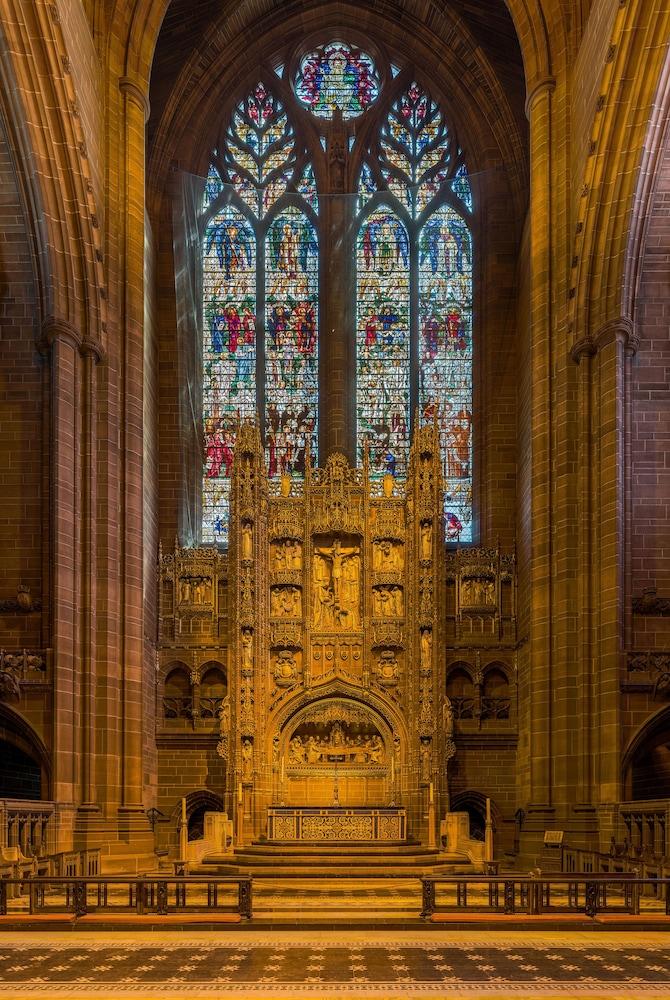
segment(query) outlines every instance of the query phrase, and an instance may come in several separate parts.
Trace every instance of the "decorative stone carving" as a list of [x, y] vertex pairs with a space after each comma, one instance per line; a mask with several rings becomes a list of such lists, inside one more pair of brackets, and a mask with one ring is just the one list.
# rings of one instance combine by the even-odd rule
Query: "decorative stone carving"
[[17, 585], [17, 595], [15, 599], [4, 600], [0, 601], [0, 612], [5, 613], [24, 613], [37, 612], [42, 610], [41, 602], [33, 599], [30, 587], [24, 584]]
[[302, 615], [302, 594], [300, 588], [295, 586], [276, 586], [271, 589], [270, 596], [270, 613], [273, 618], [300, 618]]
[[335, 536], [330, 544], [314, 545], [312, 581], [314, 594], [313, 621], [314, 628], [320, 631], [353, 631], [360, 628], [360, 590], [361, 566], [360, 545], [343, 545], [340, 537]]
[[377, 667], [377, 679], [380, 685], [384, 687], [396, 687], [399, 681], [399, 667], [396, 652], [392, 649], [386, 649], [379, 652]]
[[298, 679], [298, 670], [297, 657], [295, 652], [289, 649], [282, 649], [276, 653], [274, 665], [274, 676], [275, 684], [279, 687], [290, 687], [294, 685]]
[[379, 618], [402, 618], [404, 615], [404, 599], [402, 586], [383, 585], [373, 587], [373, 614]]
[[373, 550], [373, 569], [379, 573], [400, 573], [404, 568], [404, 555], [403, 546], [396, 541], [389, 539], [383, 539], [374, 543]]

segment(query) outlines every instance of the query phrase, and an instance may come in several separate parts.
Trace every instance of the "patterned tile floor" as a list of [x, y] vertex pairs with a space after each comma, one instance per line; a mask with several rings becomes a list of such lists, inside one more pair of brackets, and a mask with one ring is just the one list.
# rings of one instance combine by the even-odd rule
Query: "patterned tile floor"
[[453, 932], [414, 933], [410, 932], [247, 932], [67, 933], [0, 934], [0, 1000], [34, 997], [83, 998], [161, 998], [227, 996], [241, 998], [302, 997], [316, 998], [401, 997], [405, 1000], [432, 997], [562, 997], [643, 998], [670, 997], [670, 939], [665, 934]]

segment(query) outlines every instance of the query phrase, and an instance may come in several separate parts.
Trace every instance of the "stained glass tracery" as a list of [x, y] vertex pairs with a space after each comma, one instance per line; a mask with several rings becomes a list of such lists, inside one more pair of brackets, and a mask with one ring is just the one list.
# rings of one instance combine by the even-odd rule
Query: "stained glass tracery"
[[360, 116], [377, 97], [379, 89], [379, 78], [372, 58], [360, 50], [340, 42], [331, 42], [308, 54], [302, 59], [295, 85], [295, 90], [299, 100], [316, 115], [323, 118], [332, 118], [335, 111], [340, 110], [344, 119]]
[[[254, 417], [261, 408], [270, 476], [286, 471], [298, 476], [304, 473], [306, 436], [310, 436], [315, 451], [318, 397], [318, 240], [315, 228], [300, 204], [314, 214], [319, 208], [313, 167], [299, 151], [285, 108], [261, 82], [234, 109], [206, 179], [203, 202], [206, 222], [203, 234], [203, 391], [204, 467], [202, 498], [202, 542], [227, 543], [230, 477], [238, 421]], [[260, 310], [265, 332], [261, 355], [258, 340], [261, 330], [257, 318]]]
[[373, 475], [382, 475], [387, 472], [403, 477], [406, 471], [409, 446], [410, 404], [410, 332], [409, 323], [410, 301], [409, 242], [405, 226], [392, 212], [382, 209], [370, 214], [360, 227], [357, 244], [357, 409], [359, 462], [363, 456], [364, 441], [368, 444], [370, 465]]
[[[381, 189], [377, 179], [381, 176], [395, 213], [373, 212], [360, 228], [357, 250], [357, 408], [358, 440], [365, 436], [371, 441], [371, 474], [379, 475], [388, 470], [405, 471], [409, 451], [409, 417], [413, 406], [410, 374], [412, 350], [418, 375], [415, 399], [421, 421], [438, 420], [444, 461], [446, 538], [467, 541], [472, 540], [472, 244], [469, 226], [458, 205], [472, 210], [472, 194], [461, 152], [447, 126], [439, 105], [414, 81], [393, 103], [381, 127], [374, 155], [361, 169], [358, 190], [358, 210], [365, 212], [370, 199]], [[405, 350], [393, 336], [370, 347], [371, 331], [384, 315], [402, 318]], [[393, 236], [400, 228], [405, 236], [393, 246]]]

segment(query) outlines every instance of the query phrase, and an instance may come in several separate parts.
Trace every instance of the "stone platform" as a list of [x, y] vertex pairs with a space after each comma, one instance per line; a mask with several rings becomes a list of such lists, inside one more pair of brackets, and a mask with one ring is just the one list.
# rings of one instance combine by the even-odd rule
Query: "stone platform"
[[477, 871], [465, 855], [440, 852], [413, 841], [387, 842], [383, 843], [357, 842], [335, 843], [331, 842], [291, 843], [261, 840], [236, 850], [231, 854], [211, 854], [206, 856], [198, 866], [191, 866], [190, 873], [225, 874], [248, 872], [256, 878], [270, 878], [276, 876], [283, 878], [326, 878], [407, 877], [420, 878], [422, 874], [451, 874], [470, 873]]

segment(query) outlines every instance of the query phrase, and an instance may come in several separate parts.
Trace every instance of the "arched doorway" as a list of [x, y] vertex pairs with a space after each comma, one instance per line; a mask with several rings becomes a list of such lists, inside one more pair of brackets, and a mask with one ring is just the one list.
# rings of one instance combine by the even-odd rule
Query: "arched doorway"
[[670, 798], [670, 706], [661, 709], [645, 723], [634, 737], [624, 755], [622, 768], [623, 772], [624, 793], [626, 800], [652, 800]]
[[50, 757], [45, 745], [26, 720], [7, 705], [0, 703], [0, 760], [3, 764], [0, 768], [0, 798], [14, 799], [28, 801], [44, 800], [50, 798]]

